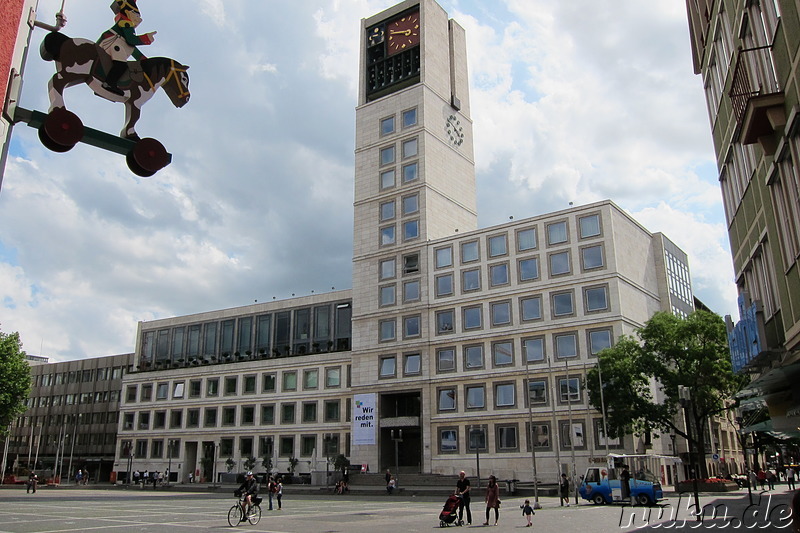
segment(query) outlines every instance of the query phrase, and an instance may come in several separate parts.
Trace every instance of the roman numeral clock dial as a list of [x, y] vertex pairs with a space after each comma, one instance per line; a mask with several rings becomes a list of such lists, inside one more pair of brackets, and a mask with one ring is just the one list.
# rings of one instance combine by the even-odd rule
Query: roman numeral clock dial
[[419, 32], [420, 28], [419, 19], [419, 12], [415, 12], [389, 23], [386, 28], [386, 33], [388, 36], [388, 50], [389, 54], [395, 54], [418, 44], [420, 39]]

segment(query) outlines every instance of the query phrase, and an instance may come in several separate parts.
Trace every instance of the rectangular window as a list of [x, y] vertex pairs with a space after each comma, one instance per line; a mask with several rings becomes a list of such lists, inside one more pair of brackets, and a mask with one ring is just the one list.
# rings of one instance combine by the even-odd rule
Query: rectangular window
[[448, 247], [439, 248], [435, 250], [435, 268], [443, 268], [452, 266], [453, 263], [452, 258], [452, 247], [448, 246]]
[[554, 253], [549, 255], [550, 271], [550, 276], [556, 276], [569, 274], [571, 272], [570, 261], [570, 255], [569, 251], [564, 251], [562, 252]]
[[588, 342], [590, 350], [590, 354], [595, 356], [600, 353], [603, 349], [610, 348], [612, 344], [612, 333], [610, 329], [600, 329], [598, 330], [592, 330], [588, 331]]
[[539, 272], [539, 262], [538, 257], [530, 257], [532, 258], [522, 259], [518, 261], [518, 272], [520, 281], [529, 281], [538, 279], [540, 275]]
[[483, 345], [473, 345], [463, 347], [464, 353], [465, 365], [465, 369], [476, 369], [483, 368], [484, 364], [483, 359]]
[[279, 452], [281, 456], [286, 457], [292, 457], [295, 455], [294, 448], [294, 436], [281, 436], [280, 439]]
[[380, 306], [384, 307], [394, 305], [396, 302], [396, 285], [387, 285], [385, 286], [379, 287], [379, 296]]
[[557, 358], [572, 358], [577, 356], [577, 335], [573, 332], [568, 334], [558, 334], [554, 335], [555, 351]]
[[206, 397], [214, 397], [218, 396], [219, 392], [219, 378], [209, 378], [206, 383], [207, 387], [206, 388]]
[[233, 395], [237, 395], [238, 381], [238, 376], [226, 376], [224, 382], [224, 393], [226, 396]]
[[496, 427], [497, 449], [498, 452], [509, 452], [518, 451], [518, 447], [519, 449], [517, 434], [518, 429], [516, 425], [500, 425]]
[[517, 250], [521, 252], [537, 248], [537, 243], [536, 228], [528, 228], [517, 231]]
[[582, 239], [601, 235], [600, 220], [600, 215], [595, 214], [579, 218], [580, 236]]
[[152, 400], [152, 392], [153, 388], [152, 384], [142, 384], [140, 391], [141, 393], [140, 398], [140, 402], [148, 402]]
[[281, 406], [281, 424], [294, 424], [295, 422], [296, 414], [295, 416], [296, 407], [294, 403], [282, 403]]
[[440, 453], [458, 453], [459, 449], [458, 444], [458, 430], [454, 428], [443, 428], [439, 430], [439, 449]]
[[608, 309], [607, 287], [603, 286], [601, 287], [592, 287], [584, 289], [584, 295], [586, 310], [588, 312], [604, 311]]
[[187, 412], [187, 428], [195, 428], [199, 427], [200, 421], [200, 409], [188, 409]]
[[442, 348], [437, 350], [437, 372], [450, 372], [455, 370], [455, 348]]
[[326, 388], [336, 388], [340, 387], [341, 383], [341, 367], [332, 367], [325, 369]]
[[380, 165], [382, 166], [394, 163], [395, 161], [395, 146], [393, 145], [380, 149]]
[[403, 240], [407, 241], [415, 239], [419, 237], [419, 220], [411, 220], [409, 221], [403, 222]]
[[261, 425], [273, 425], [275, 422], [275, 407], [272, 403], [267, 405], [261, 405]]
[[485, 385], [478, 385], [476, 386], [469, 386], [465, 387], [466, 405], [466, 410], [484, 409], [486, 406], [486, 400]]
[[585, 430], [583, 422], [574, 421], [571, 423], [568, 421], [563, 421], [559, 423], [561, 449], [565, 450], [576, 449], [585, 449], [586, 445], [585, 438]]
[[255, 425], [255, 406], [241, 406], [241, 416], [240, 425]]
[[379, 209], [380, 216], [379, 218], [381, 222], [393, 219], [395, 218], [395, 202], [393, 201], [389, 201], [381, 203]]
[[164, 450], [164, 440], [153, 440], [151, 446], [151, 458], [162, 458]]
[[402, 112], [402, 127], [405, 128], [413, 126], [417, 124], [417, 108], [413, 108]]
[[407, 183], [416, 180], [418, 177], [418, 163], [414, 162], [403, 166], [402, 169], [402, 179], [403, 183]]
[[574, 310], [573, 295], [572, 290], [567, 292], [555, 293], [551, 295], [551, 299], [552, 313], [554, 317], [572, 316], [576, 310]]
[[302, 435], [301, 438], [301, 449], [300, 453], [301, 457], [311, 457], [316, 449], [316, 436], [310, 435]]
[[515, 385], [512, 383], [495, 384], [495, 407], [499, 408], [504, 407], [511, 407], [515, 406]]
[[454, 310], [450, 310], [440, 311], [436, 313], [437, 334], [443, 334], [452, 333], [454, 330]]
[[380, 358], [379, 377], [382, 378], [391, 378], [396, 377], [396, 356], [385, 356]]
[[189, 385], [189, 398], [198, 398], [201, 396], [202, 388], [202, 381], [198, 379], [196, 380], [190, 380]]
[[135, 385], [129, 385], [126, 389], [126, 403], [134, 403], [136, 402], [137, 390], [137, 386]]
[[272, 373], [273, 374], [262, 374], [262, 392], [267, 393], [275, 392], [276, 388], [276, 374]]
[[509, 271], [507, 263], [501, 263], [489, 266], [490, 282], [490, 286], [494, 287], [498, 286], [507, 285], [509, 282]]
[[162, 429], [166, 427], [166, 411], [157, 411], [154, 413], [153, 424], [153, 429]]
[[454, 411], [456, 408], [456, 392], [455, 388], [445, 388], [443, 389], [439, 389], [438, 394], [438, 411]]
[[469, 242], [465, 242], [461, 244], [461, 263], [467, 263], [477, 261], [480, 259], [479, 248], [478, 241], [471, 241]]
[[495, 366], [505, 366], [513, 364], [513, 343], [510, 341], [502, 341], [492, 343], [493, 361]]
[[480, 269], [474, 270], [468, 270], [462, 271], [462, 292], [466, 292], [471, 291], [480, 290], [481, 286], [480, 273]]
[[528, 321], [540, 320], [542, 317], [542, 300], [541, 296], [532, 296], [534, 297], [522, 298], [520, 300], [520, 306], [521, 318], [523, 322]]
[[550, 439], [550, 425], [547, 423], [534, 423], [531, 427], [530, 423], [525, 423], [529, 433], [528, 448], [530, 452], [532, 444], [537, 450], [547, 450], [551, 448]]
[[607, 444], [609, 448], [618, 448], [623, 447], [619, 438], [607, 438], [604, 429], [603, 419], [595, 419], [594, 422], [595, 445], [597, 449], [603, 449]]
[[222, 410], [222, 426], [232, 426], [236, 424], [236, 407], [224, 407]]
[[282, 391], [293, 391], [297, 390], [297, 373], [294, 371], [287, 371], [282, 373]]
[[415, 253], [403, 256], [403, 274], [408, 275], [415, 274], [419, 272], [419, 255]]
[[580, 248], [582, 266], [583, 270], [590, 270], [604, 267], [604, 260], [603, 245], [595, 245]]
[[395, 169], [388, 169], [380, 173], [380, 181], [381, 189], [387, 189], [395, 187], [396, 178], [396, 174]]
[[415, 353], [411, 354], [404, 354], [404, 375], [419, 375], [421, 372], [421, 357], [419, 353]]
[[523, 339], [522, 344], [525, 358], [528, 363], [536, 363], [544, 361], [545, 352], [544, 345], [545, 345], [543, 336]]
[[379, 342], [385, 342], [395, 340], [396, 336], [396, 322], [394, 318], [389, 320], [383, 320], [379, 322]]
[[416, 301], [420, 300], [420, 283], [417, 279], [413, 281], [408, 281], [403, 283], [403, 301], [406, 302]]
[[340, 400], [327, 400], [324, 402], [325, 422], [338, 422], [340, 419]]
[[380, 120], [380, 132], [381, 136], [390, 135], [388, 134], [394, 133], [395, 129], [395, 116], [390, 116]]
[[560, 403], [575, 403], [581, 401], [580, 379], [576, 377], [570, 377], [569, 379], [565, 378], [559, 378], [559, 385]]
[[156, 400], [164, 400], [168, 399], [169, 389], [169, 383], [157, 383]]
[[403, 317], [403, 338], [408, 339], [420, 336], [420, 315], [415, 315], [413, 316]]
[[418, 138], [412, 138], [402, 142], [402, 155], [403, 159], [414, 157], [418, 155]]
[[454, 290], [453, 273], [441, 275], [435, 277], [436, 282], [435, 284], [437, 297], [449, 296], [453, 294]]
[[478, 305], [473, 307], [465, 307], [463, 310], [463, 330], [478, 329], [482, 328], [482, 306]]
[[302, 421], [305, 423], [311, 423], [317, 421], [317, 402], [304, 402], [302, 405]]
[[511, 304], [508, 300], [503, 302], [490, 303], [491, 321], [491, 326], [499, 326], [511, 324]]
[[419, 196], [416, 194], [408, 196], [402, 198], [402, 215], [409, 215], [415, 213], [419, 211]]
[[204, 415], [204, 427], [216, 427], [217, 423], [217, 408], [205, 408]]
[[532, 379], [527, 381], [528, 389], [528, 400], [531, 405], [542, 405], [547, 404], [547, 379]]
[[506, 255], [508, 251], [507, 248], [507, 243], [506, 234], [488, 237], [488, 243], [489, 257], [496, 257]]
[[303, 386], [304, 390], [312, 390], [318, 388], [318, 370], [314, 369], [304, 370], [303, 375]]
[[379, 266], [379, 280], [393, 279], [396, 275], [396, 263], [394, 258], [389, 259], [380, 261]]
[[243, 394], [256, 394], [256, 381], [257, 377], [254, 375], [245, 375], [243, 383]]
[[383, 246], [394, 244], [396, 240], [395, 227], [394, 225], [380, 228], [380, 245]]
[[554, 245], [568, 242], [568, 238], [567, 221], [561, 221], [553, 223], [547, 225], [548, 245]]

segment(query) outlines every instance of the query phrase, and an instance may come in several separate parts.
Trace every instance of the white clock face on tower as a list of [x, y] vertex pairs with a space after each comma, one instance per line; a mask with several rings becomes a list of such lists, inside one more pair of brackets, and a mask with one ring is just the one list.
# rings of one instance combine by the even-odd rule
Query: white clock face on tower
[[465, 137], [462, 126], [459, 119], [456, 115], [451, 115], [447, 118], [445, 126], [446, 134], [448, 136], [450, 143], [457, 147], [463, 143]]

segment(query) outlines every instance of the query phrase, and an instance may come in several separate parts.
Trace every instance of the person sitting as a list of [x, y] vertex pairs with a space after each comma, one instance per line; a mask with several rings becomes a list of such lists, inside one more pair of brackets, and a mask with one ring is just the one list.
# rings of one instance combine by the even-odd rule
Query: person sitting
[[247, 471], [244, 482], [240, 486], [234, 493], [237, 496], [242, 496], [241, 504], [242, 512], [241, 522], [247, 521], [247, 514], [249, 509], [258, 493], [259, 487], [258, 483], [251, 471]]

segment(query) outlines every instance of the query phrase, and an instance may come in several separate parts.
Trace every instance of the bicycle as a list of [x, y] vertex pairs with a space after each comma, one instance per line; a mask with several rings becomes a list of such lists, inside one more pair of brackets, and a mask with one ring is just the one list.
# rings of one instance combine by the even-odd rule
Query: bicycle
[[[237, 503], [232, 506], [228, 513], [228, 523], [231, 527], [235, 527], [244, 522], [241, 520], [245, 517], [242, 508], [242, 504], [245, 500], [245, 496], [239, 497], [237, 494]], [[251, 504], [246, 513], [246, 520], [249, 524], [254, 525], [258, 524], [261, 518], [262, 511], [261, 510], [260, 505], [262, 498], [253, 495]]]

